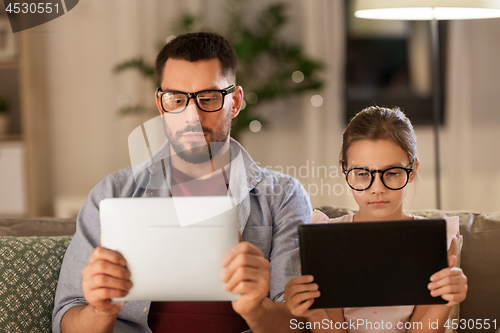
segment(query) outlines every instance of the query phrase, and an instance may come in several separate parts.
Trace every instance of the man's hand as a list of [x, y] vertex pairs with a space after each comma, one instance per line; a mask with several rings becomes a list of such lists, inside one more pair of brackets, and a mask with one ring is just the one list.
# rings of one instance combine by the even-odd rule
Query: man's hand
[[89, 260], [89, 264], [83, 268], [82, 272], [83, 280], [82, 285], [85, 299], [95, 310], [107, 315], [116, 315], [123, 307], [123, 303], [113, 303], [110, 298], [125, 297], [132, 286], [130, 279], [130, 273], [126, 266], [126, 261], [122, 255], [117, 252], [106, 249], [98, 246], [93, 252]]
[[225, 290], [236, 294], [240, 294], [240, 298], [232, 303], [233, 309], [244, 318], [255, 313], [269, 293], [270, 269], [270, 265], [269, 261], [265, 259], [262, 251], [255, 246], [247, 242], [241, 242], [229, 251], [228, 251], [221, 261], [221, 265], [225, 268], [220, 278], [224, 284]]
[[465, 299], [468, 287], [467, 284], [467, 278], [464, 274], [461, 268], [455, 267], [456, 260], [456, 256], [449, 256], [448, 261], [449, 267], [441, 270], [430, 277], [431, 283], [429, 283], [428, 288], [431, 292], [431, 295], [435, 297], [441, 296], [444, 300], [449, 301], [447, 305], [452, 306], [461, 302]]

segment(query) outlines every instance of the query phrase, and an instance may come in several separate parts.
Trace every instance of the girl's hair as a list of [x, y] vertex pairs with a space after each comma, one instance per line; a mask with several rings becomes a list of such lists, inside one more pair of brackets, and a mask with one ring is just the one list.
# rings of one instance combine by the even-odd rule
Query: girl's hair
[[413, 165], [417, 160], [416, 151], [416, 137], [411, 122], [398, 107], [392, 109], [375, 106], [371, 106], [362, 110], [353, 117], [343, 133], [343, 139], [340, 157], [341, 167], [345, 167], [347, 160], [347, 152], [350, 146], [355, 142], [362, 140], [379, 140], [386, 139], [390, 140], [402, 148], [407, 155], [410, 163]]

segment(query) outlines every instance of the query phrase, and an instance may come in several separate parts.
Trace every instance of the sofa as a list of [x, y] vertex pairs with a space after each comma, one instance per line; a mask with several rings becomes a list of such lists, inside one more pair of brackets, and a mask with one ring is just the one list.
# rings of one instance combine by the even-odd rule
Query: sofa
[[[0, 218], [0, 332], [51, 332], [51, 318], [54, 296], [60, 268], [65, 251], [75, 230], [75, 219], [40, 218], [36, 219], [8, 218]], [[459, 319], [457, 332], [500, 332], [500, 213], [489, 214], [469, 212], [456, 212], [428, 210], [411, 212], [412, 214], [432, 218], [459, 215], [463, 243], [461, 254], [461, 266], [468, 278], [469, 289], [466, 300], [459, 306]], [[332, 218], [353, 212], [346, 208], [322, 207], [320, 209]]]
[[18, 333], [52, 332], [51, 322], [54, 297], [63, 256], [76, 228], [75, 219], [65, 219], [43, 218], [35, 219], [13, 218], [0, 218], [0, 332]]

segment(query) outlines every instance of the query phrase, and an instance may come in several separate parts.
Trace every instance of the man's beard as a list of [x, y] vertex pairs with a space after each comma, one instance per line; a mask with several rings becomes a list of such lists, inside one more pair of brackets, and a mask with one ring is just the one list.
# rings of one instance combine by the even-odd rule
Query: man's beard
[[[213, 130], [209, 128], [200, 126], [200, 124], [196, 125], [189, 125], [183, 129], [178, 131], [173, 136], [167, 129], [167, 135], [171, 145], [176, 155], [186, 162], [194, 164], [199, 164], [207, 162], [215, 156], [223, 147], [229, 135], [231, 123], [231, 113], [228, 113], [225, 123], [220, 127]], [[195, 146], [189, 148], [183, 145], [179, 140], [185, 132], [203, 133], [205, 135], [211, 138], [211, 142], [207, 143], [206, 141], [190, 143], [186, 144]]]

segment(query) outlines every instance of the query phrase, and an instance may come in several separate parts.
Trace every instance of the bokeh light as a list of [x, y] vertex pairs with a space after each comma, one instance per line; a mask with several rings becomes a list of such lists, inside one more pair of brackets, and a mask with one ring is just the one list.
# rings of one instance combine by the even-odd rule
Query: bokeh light
[[297, 83], [301, 83], [304, 79], [304, 74], [300, 71], [294, 71], [292, 74], [292, 78], [293, 82]]
[[257, 120], [253, 120], [249, 125], [249, 129], [253, 132], [255, 133], [260, 131], [262, 127], [262, 124]]
[[250, 104], [256, 104], [258, 101], [258, 96], [257, 94], [253, 92], [249, 92], [245, 97], [246, 102]]
[[312, 96], [311, 99], [311, 104], [316, 107], [320, 107], [323, 103], [323, 99], [321, 95], [315, 94], [317, 95]]

